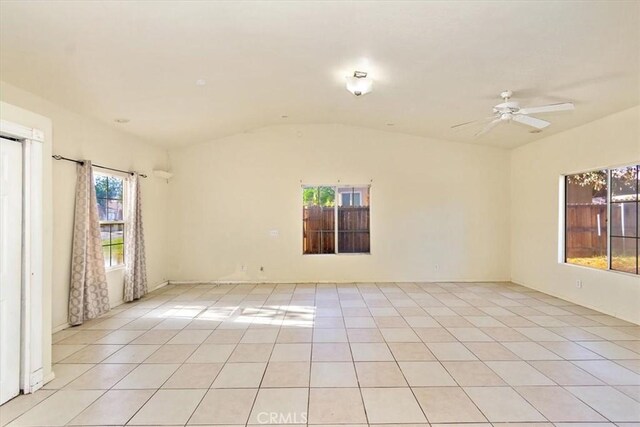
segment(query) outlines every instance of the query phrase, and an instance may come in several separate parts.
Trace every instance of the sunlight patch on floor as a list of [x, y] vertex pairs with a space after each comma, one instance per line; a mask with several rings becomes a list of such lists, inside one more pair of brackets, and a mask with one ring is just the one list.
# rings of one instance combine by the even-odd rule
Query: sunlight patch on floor
[[231, 306], [207, 308], [206, 306], [181, 304], [173, 306], [162, 313], [159, 317], [182, 319], [188, 318], [221, 322], [226, 321], [230, 321], [237, 323], [288, 326], [303, 327], [305, 328], [313, 327], [315, 315], [315, 306], [289, 305], [281, 305], [261, 307], [249, 307]]

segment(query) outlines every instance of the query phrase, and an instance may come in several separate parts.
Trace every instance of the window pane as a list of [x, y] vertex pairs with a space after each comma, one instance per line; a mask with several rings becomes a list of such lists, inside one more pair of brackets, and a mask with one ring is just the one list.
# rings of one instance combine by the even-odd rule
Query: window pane
[[122, 200], [123, 196], [123, 179], [118, 177], [110, 176], [108, 178], [108, 189], [107, 198], [111, 199], [115, 199]]
[[107, 219], [105, 220], [112, 221], [123, 221], [123, 202], [120, 200], [109, 199], [107, 202]]
[[122, 244], [118, 244], [116, 245], [112, 245], [111, 248], [111, 266], [115, 266], [124, 264], [124, 245]]
[[102, 246], [105, 265], [107, 267], [111, 266], [110, 261], [111, 261], [110, 254], [110, 246]]
[[124, 242], [124, 224], [113, 224], [111, 229], [111, 243], [114, 244], [120, 244]]
[[338, 192], [343, 196], [349, 194], [350, 204], [343, 204], [338, 207], [338, 253], [370, 253], [370, 220], [369, 197], [369, 187], [339, 187]]
[[110, 243], [110, 232], [111, 226], [107, 224], [106, 225], [102, 224], [104, 225], [100, 225], [100, 229], [101, 235], [102, 245], [109, 245]]
[[335, 189], [332, 187], [304, 187], [303, 190], [303, 204], [306, 206], [314, 205], [319, 206], [334, 206], [335, 202]]
[[317, 204], [318, 194], [318, 188], [316, 187], [306, 187], [308, 188], [303, 188], [303, 205], [306, 206], [310, 206], [316, 204]]
[[630, 166], [628, 167], [619, 168], [611, 170], [611, 192], [612, 202], [620, 202], [637, 201], [638, 199], [637, 193], [638, 193], [638, 166]]
[[626, 202], [622, 203], [611, 203], [611, 235], [619, 237], [637, 237], [637, 202]]
[[305, 187], [303, 190], [303, 254], [312, 254], [335, 253], [335, 187]]
[[115, 176], [111, 176], [100, 174], [94, 174], [94, 180], [100, 221], [123, 221], [123, 179]]
[[339, 199], [339, 206], [364, 206], [368, 205], [368, 196], [368, 187], [338, 187]]
[[104, 175], [95, 174], [94, 179], [96, 194], [97, 199], [108, 199], [108, 190], [107, 192], [108, 184], [108, 177]]
[[108, 219], [108, 213], [107, 215], [108, 210], [107, 208], [108, 204], [108, 200], [99, 198], [97, 199], [99, 220], [102, 221], [107, 221]]
[[639, 204], [639, 165], [611, 169], [611, 198], [610, 202], [611, 222], [611, 268], [615, 270], [638, 274], [638, 240]]
[[611, 242], [611, 254], [612, 260], [611, 267], [613, 270], [622, 271], [630, 273], [637, 273], [637, 255], [638, 247], [637, 245], [638, 239], [632, 238], [622, 238], [612, 237]]
[[565, 237], [565, 254], [567, 263], [582, 265], [603, 269], [608, 269], [607, 254], [607, 172], [602, 170], [566, 176]]

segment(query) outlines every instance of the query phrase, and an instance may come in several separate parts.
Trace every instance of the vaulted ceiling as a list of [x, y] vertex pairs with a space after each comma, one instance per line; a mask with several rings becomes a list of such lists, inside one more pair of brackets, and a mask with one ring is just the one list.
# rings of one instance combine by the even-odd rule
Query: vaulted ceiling
[[[76, 111], [85, 113], [156, 144], [173, 147], [197, 143], [269, 125], [299, 123], [340, 123], [455, 141], [513, 147], [585, 123], [640, 103], [640, 1], [392, 2], [318, 1], [284, 2], [77, 1], [5, 1], [0, 2], [0, 79]], [[517, 124], [502, 126], [482, 138], [473, 138], [477, 127], [454, 133], [449, 126], [490, 115], [492, 106], [500, 102], [498, 95], [504, 89], [514, 90], [514, 98], [525, 106], [566, 101], [576, 104], [576, 111], [542, 116], [553, 124], [538, 135]], [[345, 90], [345, 76], [356, 70], [368, 71], [374, 82], [374, 92], [358, 99]], [[130, 123], [115, 123], [117, 118], [128, 118]], [[195, 84], [200, 78], [207, 82], [202, 86]]]

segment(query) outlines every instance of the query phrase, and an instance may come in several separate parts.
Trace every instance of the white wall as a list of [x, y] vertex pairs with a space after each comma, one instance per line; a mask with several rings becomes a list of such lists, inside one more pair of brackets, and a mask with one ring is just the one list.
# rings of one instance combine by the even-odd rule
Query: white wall
[[[573, 129], [523, 146], [511, 152], [511, 272], [513, 281], [524, 285], [636, 323], [640, 323], [640, 276], [567, 265], [559, 262], [558, 252], [560, 219], [559, 208], [559, 179], [563, 174], [610, 166], [637, 163], [640, 159], [640, 107], [635, 107]], [[576, 288], [577, 279], [583, 281], [583, 289]]]
[[[169, 184], [152, 176], [142, 181], [149, 278], [152, 287], [168, 280], [341, 281], [507, 280], [511, 277], [515, 282], [640, 323], [640, 279], [636, 276], [558, 264], [559, 176], [564, 173], [640, 161], [640, 106], [510, 151], [482, 146], [455, 143], [339, 125], [288, 125], [261, 129], [169, 152], [174, 177]], [[1, 100], [29, 111], [14, 109], [25, 124], [42, 128], [49, 118], [53, 123], [53, 152], [75, 158], [88, 158], [100, 164], [150, 173], [155, 168], [168, 169], [167, 152], [102, 123], [72, 112], [3, 82], [0, 87]], [[301, 255], [301, 184], [337, 184], [368, 184], [372, 179], [372, 255], [308, 256]], [[44, 331], [66, 325], [75, 178], [75, 165], [65, 162], [45, 163], [45, 177], [53, 168], [52, 221], [44, 226], [53, 232], [52, 261], [44, 266], [51, 271], [51, 312], [43, 315], [53, 323], [46, 325]], [[122, 300], [122, 269], [108, 273], [112, 304]], [[575, 279], [582, 279], [584, 288], [575, 289]], [[270, 237], [269, 230], [279, 230], [278, 238]]]
[[[0, 88], [1, 100], [48, 118], [53, 122], [53, 153], [79, 159], [89, 159], [98, 164], [126, 170], [135, 170], [149, 174], [149, 178], [142, 180], [143, 214], [145, 230], [148, 277], [150, 287], [157, 286], [167, 279], [165, 247], [167, 243], [166, 231], [168, 187], [165, 181], [153, 177], [152, 169], [167, 167], [167, 154], [165, 150], [149, 144], [91, 118], [77, 114], [2, 81]], [[53, 176], [53, 239], [51, 313], [53, 331], [67, 325], [67, 316], [73, 217], [74, 213], [75, 164], [63, 161], [54, 161], [48, 176]], [[108, 271], [107, 277], [109, 284], [110, 300], [113, 305], [120, 303], [123, 297], [123, 269]]]
[[[505, 280], [509, 278], [509, 152], [484, 146], [455, 143], [339, 125], [290, 125], [265, 128], [169, 152], [174, 175], [170, 185], [170, 278], [176, 280], [340, 281]], [[302, 255], [302, 216], [301, 184], [334, 184], [339, 181], [344, 184], [368, 184], [372, 179], [371, 208], [371, 255]], [[270, 237], [269, 230], [278, 230], [279, 238]]]
[[52, 310], [50, 302], [52, 298], [52, 288], [51, 283], [52, 267], [53, 216], [52, 193], [52, 184], [50, 179], [52, 168], [52, 162], [51, 158], [53, 133], [51, 119], [0, 101], [0, 117], [4, 120], [30, 128], [40, 130], [44, 133], [42, 174], [43, 178], [42, 188], [43, 192], [42, 208], [43, 212], [43, 283], [42, 302], [42, 359], [43, 377], [46, 381], [52, 378], [52, 356], [51, 352]]

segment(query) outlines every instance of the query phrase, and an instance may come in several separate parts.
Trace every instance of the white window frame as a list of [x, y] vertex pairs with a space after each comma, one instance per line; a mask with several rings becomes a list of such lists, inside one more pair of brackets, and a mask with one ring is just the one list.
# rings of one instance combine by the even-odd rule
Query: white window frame
[[[127, 219], [126, 215], [127, 209], [127, 202], [128, 198], [126, 181], [128, 177], [125, 174], [105, 172], [98, 170], [94, 167], [93, 173], [94, 177], [99, 175], [101, 176], [112, 177], [122, 179], [123, 183], [122, 195], [123, 221], [118, 221], [108, 220], [104, 221], [100, 220], [98, 225], [115, 225], [122, 224], [123, 228], [123, 254], [124, 254], [126, 230], [127, 230]], [[114, 270], [123, 269], [125, 266], [124, 255], [122, 264], [113, 265], [107, 265], [107, 261], [105, 258], [105, 267], [106, 271], [110, 271]], [[109, 258], [109, 264], [112, 261]]]
[[[559, 211], [560, 217], [558, 230], [559, 234], [558, 243], [559, 241], [558, 253], [559, 257], [558, 262], [569, 267], [582, 268], [604, 272], [626, 275], [636, 277], [640, 277], [640, 271], [637, 273], [631, 273], [612, 269], [611, 244], [611, 210], [612, 206], [611, 199], [611, 170], [620, 168], [636, 166], [640, 164], [640, 159], [627, 163], [610, 166], [595, 167], [588, 169], [565, 173], [560, 176], [559, 189], [560, 196], [559, 199]], [[607, 179], [607, 191], [606, 202], [607, 220], [606, 227], [607, 237], [606, 241], [607, 247], [607, 268], [604, 269], [567, 262], [566, 231], [566, 180], [568, 176], [596, 171], [606, 169]]]
[[[372, 255], [371, 245], [372, 247], [371, 224], [372, 213], [371, 204], [372, 184], [353, 185], [339, 184], [302, 184], [302, 190], [309, 188], [331, 187], [335, 190], [334, 213], [335, 222], [334, 237], [335, 241], [334, 252], [330, 253], [305, 253], [304, 250], [304, 242], [301, 248], [303, 256], [346, 256]], [[369, 192], [369, 199], [368, 203], [369, 211], [369, 252], [339, 252], [339, 231], [337, 222], [338, 220], [338, 207], [339, 209], [338, 197], [342, 194], [337, 191], [341, 188], [368, 188]], [[362, 201], [363, 194], [360, 190], [353, 193], [359, 193]]]

